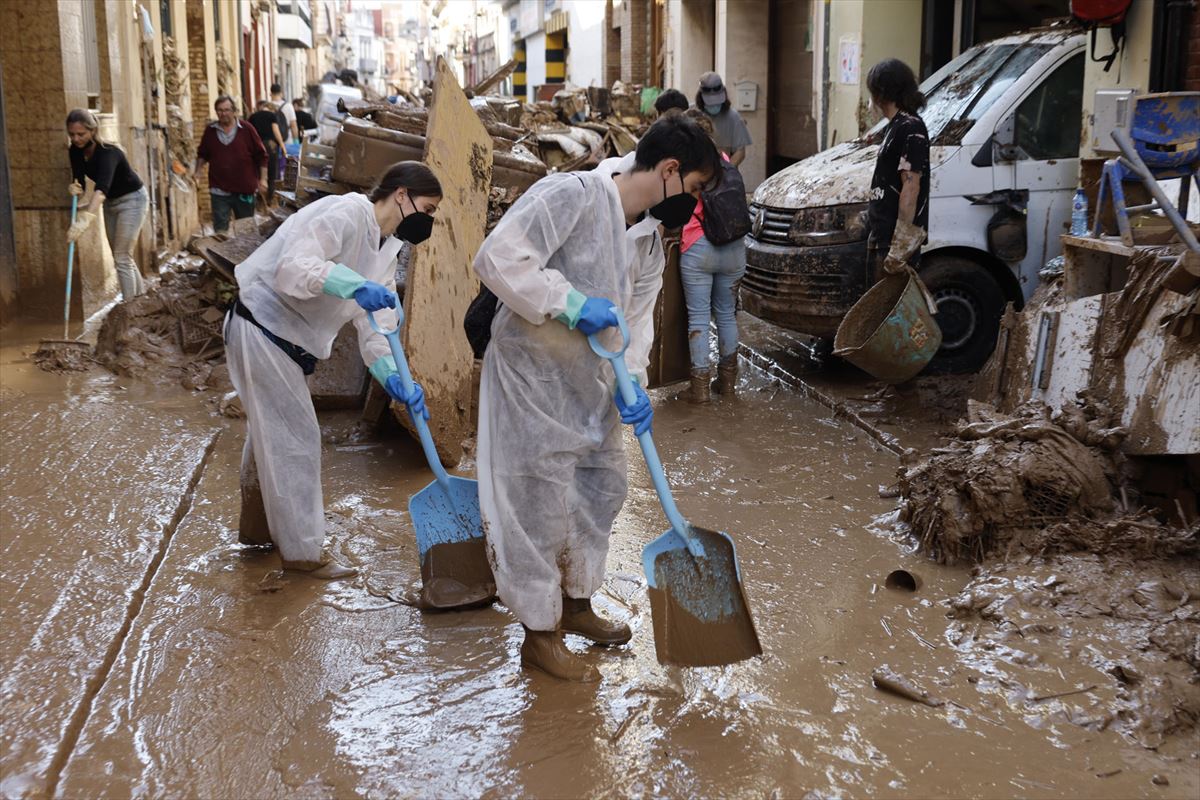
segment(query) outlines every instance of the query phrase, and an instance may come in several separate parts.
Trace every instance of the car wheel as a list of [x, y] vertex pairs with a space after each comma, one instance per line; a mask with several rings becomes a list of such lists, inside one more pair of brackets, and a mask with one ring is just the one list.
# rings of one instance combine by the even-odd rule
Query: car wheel
[[984, 365], [994, 350], [1001, 317], [1007, 301], [999, 283], [983, 266], [964, 258], [949, 256], [929, 258], [918, 272], [937, 302], [938, 308], [935, 318], [942, 332], [942, 345], [926, 369], [927, 373], [955, 374], [975, 372]]

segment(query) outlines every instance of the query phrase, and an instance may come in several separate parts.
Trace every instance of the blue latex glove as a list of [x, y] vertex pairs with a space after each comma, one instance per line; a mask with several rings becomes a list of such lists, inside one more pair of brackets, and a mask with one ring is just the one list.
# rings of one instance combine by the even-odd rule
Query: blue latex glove
[[589, 297], [583, 303], [574, 327], [586, 335], [593, 335], [608, 327], [613, 327], [617, 325], [617, 319], [613, 312], [614, 304], [605, 298], [597, 298]]
[[378, 311], [384, 308], [396, 308], [397, 298], [395, 294], [382, 285], [371, 281], [366, 281], [354, 291], [352, 295], [360, 307], [370, 312]]
[[619, 391], [614, 397], [623, 423], [633, 425], [635, 434], [640, 436], [641, 434], [651, 430], [653, 413], [649, 397], [639, 384], [634, 383], [634, 389], [637, 396], [635, 403], [627, 407]]
[[431, 417], [425, 404], [423, 388], [419, 384], [414, 382], [412, 394], [406, 394], [400, 377], [396, 373], [388, 376], [384, 385], [386, 391], [394, 400], [407, 406], [414, 415], [421, 415], [426, 421]]

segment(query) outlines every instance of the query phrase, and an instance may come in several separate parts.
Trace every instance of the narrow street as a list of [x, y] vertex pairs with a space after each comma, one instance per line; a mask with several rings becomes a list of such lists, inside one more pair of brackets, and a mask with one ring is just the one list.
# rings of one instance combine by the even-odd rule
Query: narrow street
[[[4, 529], [3, 632], [3, 796], [163, 796], [180, 792], [206, 797], [711, 796], [1194, 797], [1200, 786], [1187, 740], [1154, 752], [1069, 722], [1072, 697], [1035, 702], [983, 688], [995, 666], [975, 663], [951, 641], [946, 603], [968, 579], [967, 570], [939, 567], [914, 554], [892, 528], [895, 501], [878, 496], [896, 477], [897, 458], [829, 409], [752, 369], [741, 400], [698, 409], [656, 393], [656, 438], [685, 516], [733, 534], [766, 655], [728, 668], [684, 670], [656, 664], [640, 548], [666, 525], [631, 438], [631, 495], [614, 533], [605, 589], [597, 596], [606, 613], [628, 621], [636, 633], [628, 647], [588, 655], [605, 676], [599, 686], [569, 685], [519, 668], [520, 626], [501, 608], [431, 616], [403, 603], [420, 583], [406, 499], [430, 479], [415, 445], [405, 437], [352, 444], [353, 414], [324, 415], [324, 477], [331, 543], [362, 575], [351, 583], [327, 583], [279, 573], [277, 557], [237, 546], [238, 470], [244, 423], [221, 417], [198, 395], [115, 377], [101, 370], [65, 375], [43, 374], [26, 359], [40, 333], [21, 328], [2, 349]], [[947, 703], [935, 708], [875, 690], [870, 673], [883, 664], [916, 680]], [[1047, 655], [1039, 673], [1043, 695], [1095, 681], [1092, 669]], [[913, 595], [885, 588], [884, 576], [900, 567], [920, 576]]]

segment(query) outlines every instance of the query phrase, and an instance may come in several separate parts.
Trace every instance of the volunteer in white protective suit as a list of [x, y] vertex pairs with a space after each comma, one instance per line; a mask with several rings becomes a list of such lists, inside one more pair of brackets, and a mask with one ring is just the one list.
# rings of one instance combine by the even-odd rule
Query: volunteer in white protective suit
[[[619, 422], [632, 423], [639, 432], [649, 428], [652, 411], [646, 394], [638, 385], [639, 402], [626, 408], [615, 391], [611, 366], [591, 352], [585, 336], [615, 325], [612, 306], [619, 305], [628, 319], [632, 340], [626, 356], [630, 372], [644, 384], [653, 336], [653, 310], [662, 279], [665, 258], [657, 226], [678, 227], [687, 221], [706, 182], [719, 173], [719, 156], [712, 142], [692, 121], [678, 115], [658, 120], [626, 158], [604, 160], [594, 171], [551, 175], [539, 181], [514, 204], [484, 243], [474, 263], [479, 277], [499, 300], [482, 372], [478, 440], [478, 473], [482, 514], [499, 596], [526, 627], [521, 662], [567, 680], [598, 680], [596, 668], [564, 646], [563, 632], [576, 633], [602, 645], [624, 644], [632, 636], [628, 627], [596, 616], [589, 599], [603, 581], [611, 527], [627, 495], [626, 463]], [[603, 334], [609, 348], [619, 346], [616, 331]]]
[[320, 471], [321, 434], [305, 376], [312, 372], [318, 359], [328, 358], [335, 337], [348, 320], [355, 322], [362, 359], [392, 398], [427, 416], [420, 386], [405, 396], [386, 339], [372, 331], [366, 314], [370, 310], [384, 329], [396, 327], [395, 268], [402, 239], [416, 245], [429, 237], [443, 189], [431, 170], [419, 162], [400, 162], [391, 167], [368, 196], [357, 193], [321, 198], [295, 213], [235, 271], [240, 298], [226, 319], [225, 336], [230, 373], [247, 415], [248, 433], [242, 464], [243, 477], [256, 465], [270, 534], [286, 568], [328, 579], [351, 577], [356, 571], [323, 556], [325, 524]]

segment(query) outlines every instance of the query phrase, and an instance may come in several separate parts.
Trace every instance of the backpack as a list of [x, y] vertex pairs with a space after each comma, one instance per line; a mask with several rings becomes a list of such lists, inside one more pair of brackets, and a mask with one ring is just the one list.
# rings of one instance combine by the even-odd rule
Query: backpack
[[282, 103], [288, 101], [281, 101], [281, 105], [277, 107], [275, 111], [276, 120], [280, 130], [283, 140], [286, 142], [290, 140], [291, 130], [289, 120], [282, 110]]
[[723, 161], [724, 170], [721, 182], [715, 190], [702, 193], [703, 211], [702, 227], [706, 238], [714, 245], [723, 245], [738, 240], [751, 231], [751, 221], [743, 179], [737, 167], [731, 161]]
[[[1073, 18], [1090, 31], [1090, 56], [1093, 61], [1105, 64], [1104, 71], [1108, 72], [1120, 51], [1126, 28], [1125, 19], [1133, 0], [1070, 0], [1070, 11]], [[1098, 27], [1109, 27], [1113, 48], [1112, 52], [1105, 56], [1097, 58], [1095, 52]]]
[[498, 297], [485, 286], [481, 284], [480, 291], [476, 298], [471, 302], [465, 314], [463, 324], [466, 335], [476, 359], [482, 359], [491, 338], [491, 325], [499, 306]]

